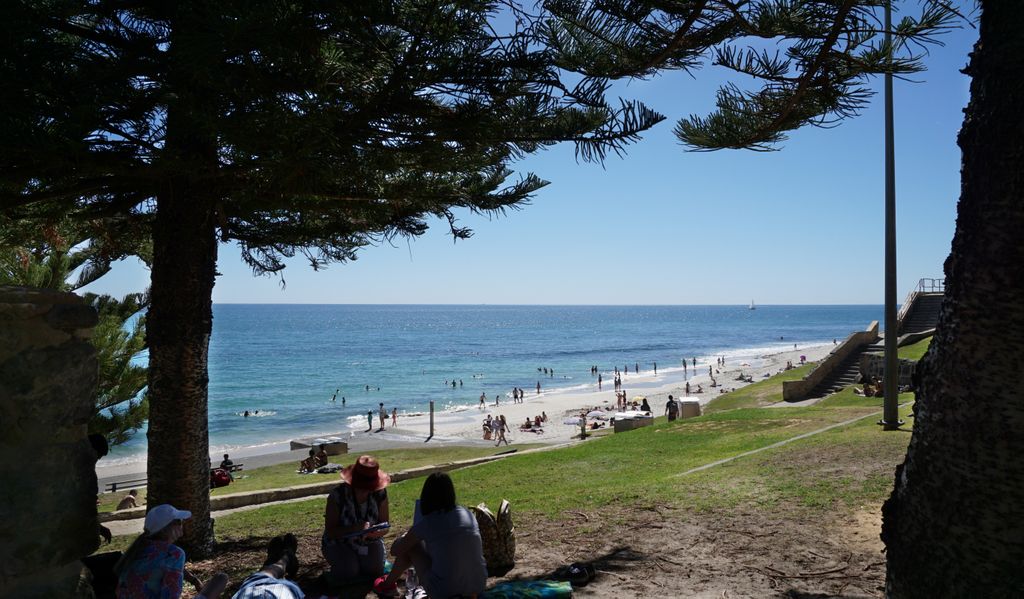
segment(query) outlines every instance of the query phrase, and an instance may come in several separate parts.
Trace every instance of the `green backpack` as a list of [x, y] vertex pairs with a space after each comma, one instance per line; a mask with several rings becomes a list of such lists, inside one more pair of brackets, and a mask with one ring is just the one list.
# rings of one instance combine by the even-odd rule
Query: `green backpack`
[[476, 519], [482, 540], [483, 552], [487, 567], [489, 576], [501, 576], [513, 568], [515, 564], [515, 552], [516, 544], [514, 523], [511, 516], [510, 503], [506, 500], [502, 500], [497, 515], [491, 512], [486, 505], [482, 503], [471, 509]]

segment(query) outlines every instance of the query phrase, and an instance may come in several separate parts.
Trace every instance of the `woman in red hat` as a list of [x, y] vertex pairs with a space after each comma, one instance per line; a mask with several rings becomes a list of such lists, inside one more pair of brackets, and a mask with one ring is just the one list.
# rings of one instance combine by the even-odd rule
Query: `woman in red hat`
[[339, 582], [358, 579], [373, 579], [383, 574], [385, 551], [382, 539], [386, 531], [382, 530], [358, 534], [372, 526], [389, 521], [389, 511], [386, 487], [390, 482], [390, 476], [379, 469], [378, 461], [371, 456], [365, 455], [341, 472], [342, 482], [328, 496], [325, 517], [325, 529], [322, 539], [322, 554], [330, 565], [332, 577]]

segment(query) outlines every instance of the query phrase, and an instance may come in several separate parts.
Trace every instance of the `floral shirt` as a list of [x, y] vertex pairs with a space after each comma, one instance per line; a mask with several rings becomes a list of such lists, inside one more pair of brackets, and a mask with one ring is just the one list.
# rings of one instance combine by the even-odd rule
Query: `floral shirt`
[[[371, 493], [364, 504], [357, 504], [351, 485], [343, 483], [335, 488], [328, 497], [328, 502], [333, 501], [339, 506], [339, 525], [346, 527], [365, 521], [372, 525], [380, 523], [379, 506], [388, 499], [386, 489], [379, 490]], [[328, 539], [325, 531], [324, 540]]]
[[186, 555], [182, 549], [167, 541], [148, 541], [136, 559], [126, 566], [119, 577], [116, 594], [117, 599], [177, 599], [181, 596], [183, 585], [183, 574]]

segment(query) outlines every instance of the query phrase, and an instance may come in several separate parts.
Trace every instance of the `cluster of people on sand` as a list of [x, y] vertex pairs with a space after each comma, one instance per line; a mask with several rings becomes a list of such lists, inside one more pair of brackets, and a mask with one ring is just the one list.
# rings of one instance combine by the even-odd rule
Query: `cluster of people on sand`
[[[391, 526], [387, 489], [391, 479], [372, 456], [365, 455], [341, 471], [341, 483], [331, 491], [326, 500], [324, 529], [321, 538], [321, 552], [330, 569], [328, 579], [337, 586], [373, 581], [373, 590], [380, 596], [397, 596], [397, 583], [404, 578], [408, 596], [471, 597], [484, 592], [487, 576], [483, 546], [476, 520], [470, 511], [458, 505], [453, 483], [447, 473], [432, 473], [423, 484], [410, 527], [391, 544], [390, 552], [393, 565], [390, 573], [384, 574], [386, 551], [382, 538]], [[185, 551], [176, 545], [191, 514], [166, 503], [155, 507], [146, 515], [143, 532], [129, 547], [114, 567], [118, 599], [180, 598], [187, 581], [203, 599], [219, 599], [229, 581], [226, 573], [217, 573], [204, 583], [185, 567]], [[304, 593], [293, 581], [298, 571], [297, 538], [290, 533], [271, 538], [263, 566], [244, 580], [232, 599], [304, 599]]]
[[512, 392], [513, 403], [524, 403], [524, 392], [521, 388], [517, 387], [513, 387]]
[[537, 415], [532, 418], [526, 417], [524, 424], [520, 425], [520, 431], [525, 432], [531, 432], [539, 434], [543, 434], [543, 424], [547, 419], [546, 413], [542, 412], [542, 415]]
[[506, 432], [511, 432], [508, 426], [504, 415], [500, 415], [493, 418], [488, 414], [483, 423], [483, 440], [496, 440], [495, 446], [499, 446], [503, 442], [508, 446], [509, 443], [506, 437]]
[[[390, 415], [391, 427], [397, 426], [397, 408], [393, 406], [389, 413], [383, 402], [379, 402], [379, 407], [377, 411], [377, 415], [379, 419], [379, 427], [377, 432], [383, 431], [385, 429], [387, 421]], [[373, 430], [373, 425], [374, 411], [369, 409], [367, 413], [368, 423], [367, 433]]]

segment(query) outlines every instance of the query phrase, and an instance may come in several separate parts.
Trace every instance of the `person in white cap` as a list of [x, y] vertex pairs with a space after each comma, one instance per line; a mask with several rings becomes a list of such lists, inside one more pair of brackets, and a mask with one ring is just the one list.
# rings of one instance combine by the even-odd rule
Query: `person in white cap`
[[177, 509], [167, 503], [152, 508], [145, 517], [144, 531], [131, 545], [115, 566], [114, 571], [118, 579], [116, 594], [117, 599], [178, 599], [181, 595], [184, 581], [188, 580], [200, 593], [195, 599], [217, 599], [223, 591], [228, 580], [224, 573], [218, 573], [205, 585], [197, 578], [185, 570], [185, 552], [173, 543], [183, 535], [183, 521], [191, 517], [191, 512]]

